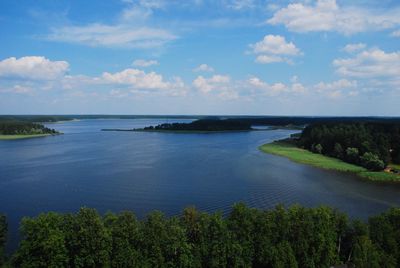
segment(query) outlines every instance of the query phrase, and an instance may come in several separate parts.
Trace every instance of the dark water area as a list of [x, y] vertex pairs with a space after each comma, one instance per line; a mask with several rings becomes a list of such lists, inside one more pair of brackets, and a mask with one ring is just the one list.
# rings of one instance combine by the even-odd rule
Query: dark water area
[[130, 129], [163, 123], [188, 122], [192, 120], [154, 119], [109, 119], [105, 120], [97, 119], [56, 123], [47, 125], [64, 133], [58, 136], [22, 140], [0, 141], [0, 212], [7, 215], [10, 227], [9, 250], [15, 249], [18, 239], [18, 225], [22, 216], [35, 216], [42, 212], [54, 211], [61, 212], [75, 212], [82, 206], [97, 208], [99, 212], [133, 210], [140, 219], [153, 210], [160, 210], [169, 215], [179, 214], [183, 208], [192, 204], [201, 210], [211, 212], [219, 210], [227, 213], [233, 203], [242, 201], [253, 207], [270, 208], [280, 203], [287, 205], [297, 203], [307, 206], [329, 205], [347, 213], [352, 217], [365, 219], [390, 207], [400, 205], [400, 186], [367, 182], [349, 174], [327, 171], [304, 165], [294, 163], [284, 158], [266, 154], [259, 151], [258, 146], [271, 141], [284, 138], [298, 131], [284, 130], [203, 134], [187, 134], [144, 132], [101, 132], [102, 128], [113, 128]]

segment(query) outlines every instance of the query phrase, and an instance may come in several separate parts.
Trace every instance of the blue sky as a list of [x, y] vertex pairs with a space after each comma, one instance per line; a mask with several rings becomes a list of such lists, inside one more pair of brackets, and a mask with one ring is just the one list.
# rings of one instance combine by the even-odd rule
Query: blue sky
[[147, 0], [71, 1], [25, 1], [3, 0], [0, 4], [0, 114], [185, 114], [282, 115], [379, 115], [400, 116], [400, 2], [393, 0], [358, 0], [354, 1], [326, 0], [313, 1], [217, 0]]

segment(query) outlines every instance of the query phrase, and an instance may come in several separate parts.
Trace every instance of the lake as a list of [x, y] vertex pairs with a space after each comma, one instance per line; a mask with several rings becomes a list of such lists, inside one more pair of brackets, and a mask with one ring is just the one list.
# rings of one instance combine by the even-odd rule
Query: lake
[[307, 206], [329, 205], [347, 213], [352, 217], [364, 219], [371, 215], [379, 213], [391, 206], [400, 206], [400, 186], [367, 182], [350, 174], [328, 171], [294, 163], [284, 158], [266, 154], [259, 151], [258, 146], [271, 141], [284, 138], [298, 131], [290, 130], [274, 130], [247, 132], [202, 134], [183, 134], [148, 132], [101, 132], [101, 128], [137, 128], [161, 123], [188, 122], [192, 120], [148, 119], [101, 120], [97, 119], [54, 123], [47, 125], [64, 133], [58, 136], [22, 140], [0, 141], [0, 212], [7, 214], [10, 226], [10, 239], [9, 248], [15, 248], [18, 237], [17, 227], [22, 216], [33, 216], [46, 211], [75, 212], [82, 206], [97, 208], [99, 212], [133, 210], [140, 219], [153, 210], [160, 210], [169, 215], [179, 214], [184, 207], [191, 205], [208, 212], [220, 210], [226, 213], [233, 203], [242, 201], [253, 207], [270, 208], [280, 203], [288, 205], [298, 203]]

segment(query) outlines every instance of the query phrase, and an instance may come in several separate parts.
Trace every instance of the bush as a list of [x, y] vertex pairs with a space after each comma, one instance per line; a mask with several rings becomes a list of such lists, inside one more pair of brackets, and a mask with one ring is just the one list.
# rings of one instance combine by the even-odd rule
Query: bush
[[384, 169], [385, 167], [385, 165], [383, 161], [379, 159], [379, 157], [373, 153], [367, 152], [361, 157], [361, 165], [369, 170], [376, 171], [380, 171]]

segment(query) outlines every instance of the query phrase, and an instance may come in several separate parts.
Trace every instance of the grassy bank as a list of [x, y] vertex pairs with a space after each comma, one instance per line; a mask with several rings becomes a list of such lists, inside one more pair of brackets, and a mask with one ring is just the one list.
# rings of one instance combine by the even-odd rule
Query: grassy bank
[[298, 148], [293, 144], [288, 142], [280, 141], [275, 142], [271, 143], [260, 146], [260, 150], [264, 152], [285, 157], [293, 161], [298, 163], [311, 165], [315, 167], [332, 170], [347, 172], [351, 172], [356, 174], [361, 177], [371, 180], [376, 181], [400, 181], [400, 175], [395, 174], [382, 171], [380, 172], [373, 172], [369, 171], [362, 167], [344, 162], [338, 159], [325, 156], [320, 154], [316, 154], [304, 149]]
[[0, 140], [15, 140], [20, 139], [35, 138], [49, 136], [53, 134], [33, 134], [31, 135], [0, 135]]

